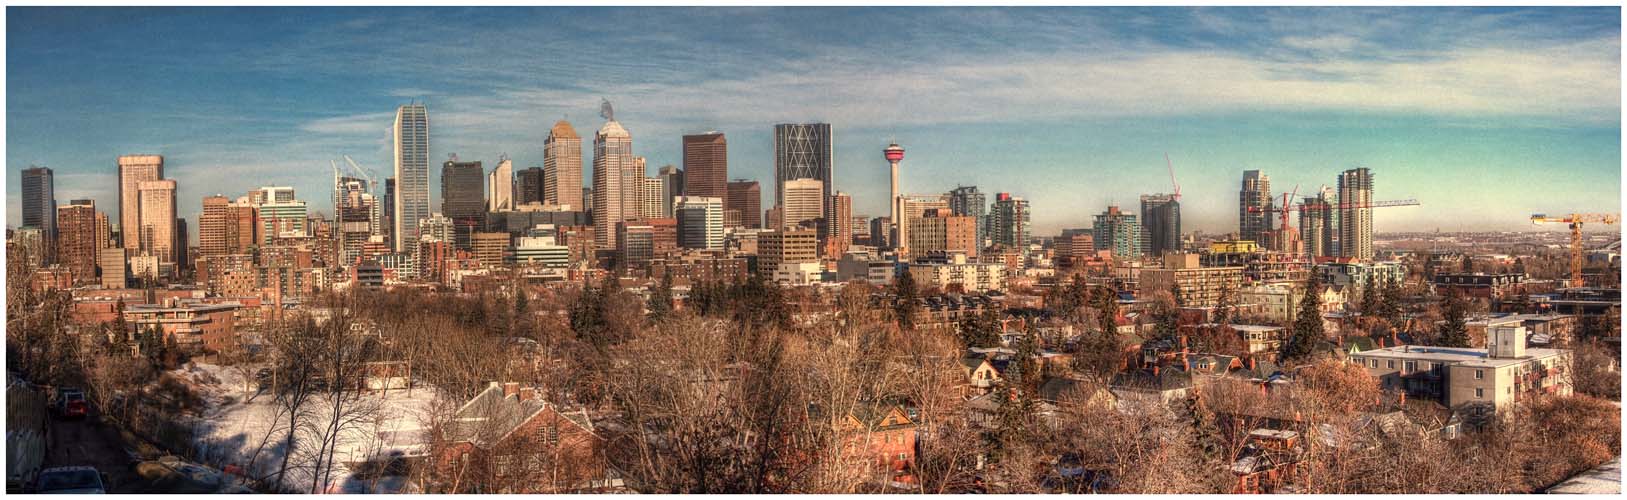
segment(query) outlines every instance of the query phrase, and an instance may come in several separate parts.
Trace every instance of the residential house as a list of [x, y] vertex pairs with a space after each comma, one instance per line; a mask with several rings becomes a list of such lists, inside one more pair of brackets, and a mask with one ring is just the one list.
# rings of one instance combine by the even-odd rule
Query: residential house
[[489, 387], [459, 408], [440, 430], [435, 449], [434, 490], [455, 493], [534, 493], [611, 492], [622, 488], [621, 481], [607, 463], [605, 456], [605, 440], [597, 434], [587, 415], [580, 411], [569, 411], [540, 399], [535, 389], [517, 384], [492, 382]]

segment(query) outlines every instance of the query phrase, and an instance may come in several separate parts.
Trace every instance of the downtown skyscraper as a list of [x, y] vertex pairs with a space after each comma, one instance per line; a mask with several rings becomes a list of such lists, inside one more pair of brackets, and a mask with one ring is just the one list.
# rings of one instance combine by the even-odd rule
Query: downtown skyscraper
[[394, 145], [394, 177], [396, 184], [395, 195], [392, 199], [393, 208], [392, 219], [394, 226], [393, 234], [394, 250], [399, 253], [405, 253], [417, 248], [420, 231], [420, 221], [430, 217], [429, 193], [429, 122], [425, 105], [414, 103], [398, 107], [393, 129]]
[[1332, 231], [1334, 217], [1329, 192], [1322, 192], [1315, 196], [1302, 198], [1298, 219], [1300, 237], [1305, 254], [1309, 257], [1328, 257], [1334, 254]]
[[1269, 177], [1258, 170], [1248, 170], [1244, 172], [1239, 195], [1239, 230], [1238, 239], [1262, 242], [1271, 229], [1271, 214], [1272, 200]]
[[76, 282], [88, 282], [95, 281], [98, 255], [100, 251], [98, 233], [98, 214], [93, 200], [74, 200], [69, 204], [55, 208], [59, 231], [56, 246], [56, 261], [66, 266]]
[[544, 142], [544, 196], [543, 203], [547, 205], [568, 205], [571, 210], [584, 211], [590, 209], [584, 203], [583, 197], [582, 160], [582, 140], [569, 122], [561, 120], [554, 124]]
[[118, 157], [117, 162], [119, 181], [119, 231], [122, 248], [133, 251], [140, 248], [139, 228], [142, 220], [140, 207], [139, 186], [142, 182], [159, 180], [163, 178], [163, 157], [159, 155], [127, 155]]
[[486, 188], [487, 210], [491, 212], [509, 211], [514, 209], [515, 205], [514, 179], [512, 161], [504, 154], [499, 159], [498, 164], [490, 174], [486, 182]]
[[1356, 168], [1342, 172], [1337, 178], [1338, 200], [1338, 214], [1339, 256], [1365, 261], [1374, 258], [1372, 207], [1373, 176], [1368, 168]]
[[532, 167], [516, 172], [514, 183], [514, 201], [515, 207], [532, 203], [542, 203], [544, 199], [544, 173], [542, 167]]
[[757, 180], [736, 179], [728, 183], [725, 205], [731, 207], [731, 210], [738, 210], [740, 215], [740, 226], [750, 229], [759, 229], [763, 227], [760, 186]]
[[54, 174], [51, 169], [43, 167], [33, 167], [22, 171], [22, 226], [41, 229], [43, 238], [42, 249], [45, 255], [40, 256], [50, 263], [55, 238], [57, 234], [57, 209], [54, 194]]
[[742, 209], [728, 204], [727, 197], [728, 167], [727, 154], [727, 140], [722, 132], [709, 132], [702, 134], [682, 136], [682, 145], [684, 185], [683, 196], [708, 197], [724, 199], [724, 209]]
[[1144, 232], [1136, 214], [1124, 213], [1118, 206], [1109, 206], [1105, 211], [1095, 216], [1093, 227], [1093, 242], [1096, 250], [1110, 250], [1114, 258], [1131, 260], [1141, 258], [1145, 249]]
[[948, 193], [949, 206], [954, 215], [973, 217], [976, 225], [976, 242], [979, 247], [986, 244], [988, 236], [987, 224], [988, 206], [985, 194], [978, 191], [977, 186], [959, 186]]
[[1151, 256], [1160, 257], [1167, 252], [1181, 252], [1181, 206], [1174, 194], [1154, 194], [1140, 196], [1141, 210], [1141, 221], [1146, 232], [1145, 244]]
[[1021, 197], [1014, 197], [1009, 193], [1002, 192], [997, 195], [987, 222], [989, 226], [987, 231], [995, 244], [1014, 249], [1025, 249], [1031, 237], [1029, 203]]
[[177, 225], [177, 205], [176, 194], [177, 184], [175, 180], [156, 180], [142, 182], [137, 185], [140, 215], [136, 232], [139, 250], [156, 257], [160, 263], [175, 263], [186, 250], [185, 242], [181, 240]]
[[484, 186], [485, 174], [481, 161], [459, 162], [454, 154], [453, 158], [443, 163], [441, 174], [441, 188], [442, 202], [441, 213], [452, 220], [454, 225], [454, 247], [466, 250], [471, 248], [471, 235], [485, 224]]
[[607, 103], [604, 115], [608, 121], [596, 133], [593, 145], [593, 176], [592, 217], [595, 230], [595, 243], [598, 248], [605, 249], [617, 248], [617, 223], [637, 217], [640, 210], [638, 199], [644, 173], [638, 169], [632, 150], [632, 139], [630, 134], [619, 122], [615, 121]]
[[[822, 185], [821, 193], [832, 193], [834, 144], [831, 125], [826, 123], [810, 123], [806, 124], [778, 124], [774, 126], [774, 160], [775, 182], [774, 190], [776, 205], [783, 206], [785, 202], [785, 186], [788, 181], [805, 178], [818, 179]], [[821, 215], [827, 217], [830, 204], [826, 203]]]

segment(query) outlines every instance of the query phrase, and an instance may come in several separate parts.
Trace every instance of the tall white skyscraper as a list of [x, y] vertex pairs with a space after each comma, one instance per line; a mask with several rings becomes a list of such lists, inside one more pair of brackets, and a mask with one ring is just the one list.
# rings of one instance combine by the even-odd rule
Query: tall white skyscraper
[[396, 252], [404, 252], [417, 247], [420, 221], [430, 217], [429, 192], [429, 125], [426, 106], [414, 103], [399, 107], [393, 128], [394, 144], [394, 177], [396, 181], [396, 192], [393, 202], [394, 244]]
[[505, 155], [499, 158], [498, 164], [490, 174], [487, 183], [487, 193], [488, 211], [493, 212], [514, 210], [514, 180], [512, 168], [512, 161]]
[[610, 106], [607, 101], [603, 107], [602, 115], [608, 120], [596, 134], [594, 141], [592, 215], [595, 228], [595, 243], [597, 248], [617, 248], [616, 223], [639, 216], [638, 195], [644, 173], [638, 170], [632, 151], [632, 140], [630, 134], [615, 120]]

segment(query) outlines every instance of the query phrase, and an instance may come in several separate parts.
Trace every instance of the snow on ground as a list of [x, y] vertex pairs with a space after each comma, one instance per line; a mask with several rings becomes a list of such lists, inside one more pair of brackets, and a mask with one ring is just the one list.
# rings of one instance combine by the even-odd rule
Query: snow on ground
[[[250, 477], [272, 478], [282, 465], [287, 425], [286, 413], [274, 401], [270, 394], [259, 392], [251, 381], [256, 370], [197, 363], [171, 372], [187, 382], [206, 402], [207, 407], [194, 425], [198, 439], [196, 455], [203, 462], [223, 468], [240, 468]], [[332, 493], [357, 493], [401, 491], [412, 486], [399, 478], [364, 479], [353, 476], [346, 464], [365, 461], [372, 457], [415, 456], [424, 452], [424, 427], [435, 392], [432, 388], [421, 385], [410, 390], [391, 390], [384, 394], [372, 393], [364, 396], [363, 404], [377, 404], [378, 411], [375, 416], [344, 430], [334, 453], [334, 469], [323, 486], [314, 489]], [[312, 492], [318, 443], [311, 430], [327, 422], [319, 416], [330, 407], [317, 396], [307, 407], [318, 416], [302, 426], [312, 426], [297, 433], [287, 473], [279, 482], [285, 490]]]
[[1546, 493], [1555, 494], [1618, 494], [1622, 492], [1621, 466], [1621, 460], [1619, 456], [1612, 461], [1568, 479], [1547, 490]]

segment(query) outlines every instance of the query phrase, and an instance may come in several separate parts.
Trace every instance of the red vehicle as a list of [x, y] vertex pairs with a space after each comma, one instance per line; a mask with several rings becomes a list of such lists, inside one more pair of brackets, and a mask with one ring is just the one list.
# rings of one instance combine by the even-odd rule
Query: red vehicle
[[88, 403], [82, 399], [77, 400], [70, 400], [65, 403], [63, 413], [64, 417], [73, 418], [85, 418], [88, 414]]
[[57, 405], [58, 413], [61, 417], [68, 418], [83, 418], [88, 416], [89, 410], [88, 403], [82, 390], [75, 388], [61, 388], [57, 390]]

